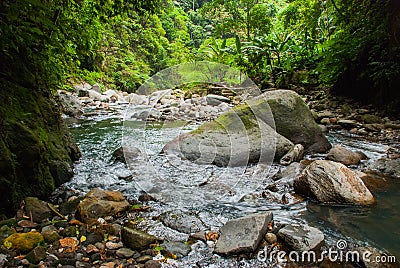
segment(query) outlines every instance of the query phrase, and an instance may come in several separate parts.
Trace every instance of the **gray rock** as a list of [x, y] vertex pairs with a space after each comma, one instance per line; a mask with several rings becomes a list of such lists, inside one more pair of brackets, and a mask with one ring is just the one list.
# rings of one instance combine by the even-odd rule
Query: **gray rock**
[[358, 124], [355, 120], [341, 119], [340, 121], [339, 119], [337, 123], [344, 128], [349, 129], [355, 128], [360, 126], [360, 124]]
[[288, 165], [292, 163], [292, 162], [296, 162], [300, 161], [303, 157], [304, 152], [304, 148], [303, 145], [299, 144], [296, 144], [289, 152], [280, 159], [280, 164], [283, 165]]
[[364, 205], [371, 205], [376, 201], [357, 173], [343, 165], [343, 164], [326, 160], [315, 160], [303, 170], [302, 175], [297, 178], [294, 182], [294, 189], [296, 193], [309, 197], [321, 203], [345, 204]]
[[100, 85], [96, 83], [97, 84], [95, 84], [91, 87], [91, 91], [92, 90], [96, 92], [101, 94], [102, 93]]
[[132, 113], [134, 114], [130, 117], [135, 118], [145, 121], [149, 119], [159, 119], [161, 116], [161, 112], [158, 110], [154, 108], [149, 108], [145, 109], [141, 109], [134, 113]]
[[57, 231], [57, 230], [53, 225], [49, 225], [42, 228], [41, 234], [46, 242], [48, 243], [52, 243], [59, 240], [61, 238]]
[[381, 175], [400, 179], [400, 158], [395, 159], [381, 158], [366, 166], [366, 170], [368, 170]]
[[124, 246], [122, 242], [113, 242], [109, 241], [105, 243], [107, 244], [105, 245], [107, 249], [112, 250], [114, 250], [122, 248]]
[[134, 229], [126, 227], [124, 227], [121, 232], [121, 237], [124, 244], [125, 245], [134, 250], [138, 250], [139, 251], [147, 249], [151, 245], [149, 244], [154, 244], [156, 241], [156, 237], [153, 236], [139, 230]]
[[132, 93], [127, 96], [126, 99], [130, 104], [135, 105], [147, 105], [149, 102], [148, 97], [144, 95], [140, 95], [133, 93]]
[[61, 107], [62, 113], [69, 116], [77, 116], [82, 114], [82, 104], [78, 98], [78, 97], [68, 92], [62, 91], [58, 91], [57, 95], [58, 101]]
[[45, 259], [46, 255], [46, 250], [45, 248], [41, 246], [37, 246], [31, 251], [27, 254], [25, 258], [31, 263], [34, 264], [38, 264], [40, 261]]
[[167, 90], [162, 90], [154, 92], [149, 96], [149, 103], [150, 105], [154, 105], [160, 101], [163, 98], [169, 95], [171, 95], [172, 91], [172, 89], [165, 89]]
[[321, 231], [316, 228], [307, 225], [301, 224], [290, 224], [279, 230], [278, 237], [287, 245], [293, 250], [298, 251], [306, 251], [317, 250], [323, 245], [324, 241], [324, 235]]
[[98, 92], [93, 90], [89, 90], [89, 96], [91, 99], [103, 102], [108, 102], [109, 100], [110, 99], [106, 96]]
[[182, 258], [188, 255], [191, 250], [191, 247], [187, 244], [180, 242], [165, 242], [161, 244], [161, 247], [168, 253], [174, 254], [175, 255], [179, 258]]
[[117, 256], [123, 258], [130, 258], [137, 252], [135, 251], [134, 251], [128, 248], [121, 248], [117, 250], [116, 253]]
[[[163, 148], [163, 152], [169, 154], [174, 154], [192, 161], [199, 164], [213, 164], [219, 166], [243, 166], [252, 163], [266, 163], [271, 162], [275, 159], [277, 160], [290, 150], [293, 145], [289, 140], [275, 132], [269, 125], [254, 115], [251, 108], [246, 105], [242, 105], [223, 114], [213, 121], [205, 123], [196, 130], [189, 133], [183, 134], [171, 141]], [[268, 113], [265, 107], [264, 111], [260, 109], [260, 116], [264, 116], [261, 111]]]
[[250, 253], [254, 252], [267, 232], [268, 224], [272, 219], [272, 213], [267, 213], [263, 214], [255, 214], [240, 218], [229, 221], [220, 229], [221, 235], [218, 241], [214, 250], [215, 253], [220, 254], [227, 255], [245, 253]]
[[213, 106], [217, 106], [224, 102], [230, 102], [230, 99], [226, 97], [212, 94], [210, 94], [206, 96], [206, 98], [207, 104]]
[[[268, 104], [272, 112], [277, 132], [287, 138], [295, 144], [301, 144], [304, 146], [306, 153], [316, 153], [325, 152], [331, 148], [330, 144], [315, 121], [311, 112], [300, 96], [296, 92], [289, 90], [271, 90], [249, 101], [250, 106], [252, 106], [252, 110], [257, 112], [259, 108], [265, 107], [265, 102]], [[272, 123], [267, 117], [264, 121], [270, 124]]]
[[136, 260], [137, 263], [145, 263], [153, 259], [152, 256], [148, 255], [145, 255], [138, 257]]
[[195, 233], [206, 230], [207, 228], [199, 218], [195, 215], [191, 213], [178, 210], [170, 211], [164, 213], [160, 215], [160, 219], [163, 224], [170, 228], [178, 231], [184, 233], [188, 234]]
[[340, 145], [334, 145], [331, 149], [326, 157], [326, 159], [333, 161], [342, 163], [345, 165], [357, 165], [361, 162], [361, 158], [360, 154], [347, 149]]
[[155, 260], [150, 260], [146, 262], [144, 266], [144, 268], [161, 268], [162, 266], [160, 262]]
[[52, 212], [51, 211], [48, 207], [46, 202], [42, 201], [35, 197], [28, 197], [26, 198], [25, 199], [25, 212], [28, 216], [32, 215], [32, 218], [34, 222], [40, 223], [44, 220], [48, 219], [52, 216]]
[[117, 161], [121, 162], [126, 164], [127, 162], [130, 163], [137, 158], [142, 154], [140, 149], [135, 147], [120, 147], [114, 151], [112, 155], [112, 161], [116, 162]]

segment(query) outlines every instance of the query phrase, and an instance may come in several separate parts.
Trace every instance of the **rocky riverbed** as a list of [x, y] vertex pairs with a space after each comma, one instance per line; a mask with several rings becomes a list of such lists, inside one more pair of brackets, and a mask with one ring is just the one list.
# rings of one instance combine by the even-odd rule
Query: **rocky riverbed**
[[[285, 263], [273, 256], [270, 260], [259, 254], [267, 252], [312, 250], [318, 252], [336, 245], [337, 239], [345, 239], [349, 244], [347, 250], [368, 251], [375, 256], [388, 256], [399, 252], [388, 252], [381, 248], [377, 249], [362, 241], [327, 231], [322, 226], [307, 222], [301, 218], [305, 211], [338, 205], [354, 208], [376, 206], [381, 202], [376, 193], [384, 187], [400, 187], [390, 181], [399, 179], [399, 165], [400, 155], [398, 142], [400, 122], [393, 119], [383, 117], [374, 110], [331, 97], [320, 91], [309, 96], [302, 96], [302, 100], [311, 108], [309, 112], [320, 125], [320, 130], [326, 133], [339, 133], [362, 147], [350, 146], [351, 142], [341, 144], [330, 139], [334, 146], [325, 153], [304, 152], [302, 147], [291, 141], [292, 150], [286, 150], [287, 155], [277, 158], [268, 173], [263, 173], [264, 165], [250, 165], [244, 169], [244, 179], [254, 189], [233, 203], [210, 202], [202, 207], [182, 207], [158, 198], [164, 195], [149, 195], [135, 188], [133, 182], [146, 171], [145, 167], [138, 165], [136, 170], [129, 170], [126, 162], [127, 152], [121, 154], [120, 143], [105, 136], [94, 142], [91, 127], [98, 129], [114, 128], [121, 123], [121, 114], [129, 104], [133, 107], [125, 117], [133, 121], [162, 122], [182, 120], [193, 122], [184, 132], [188, 133], [205, 121], [211, 121], [245, 101], [248, 96], [232, 95], [231, 91], [225, 89], [225, 94], [186, 95], [181, 90], [171, 90], [156, 92], [148, 96], [111, 91], [101, 92], [98, 87], [86, 84], [77, 86], [75, 93], [59, 92], [62, 106], [72, 129], [76, 128], [80, 145], [91, 140], [96, 146], [81, 150], [85, 158], [76, 166], [76, 178], [57, 190], [47, 203], [34, 198], [25, 198], [15, 218], [0, 221], [0, 265], [8, 267], [218, 267], [282, 267]], [[228, 177], [235, 173], [236, 167], [215, 167], [209, 164], [210, 173], [199, 172], [200, 176], [207, 174], [205, 181], [176, 189], [182, 192], [189, 191], [193, 196], [204, 194], [204, 187], [217, 186], [219, 172], [228, 172]], [[332, 262], [326, 257], [312, 264], [321, 267], [396, 267], [396, 264], [384, 264], [358, 263], [351, 261], [344, 263]], [[167, 129], [161, 147], [180, 133]], [[153, 156], [156, 164], [166, 165], [156, 152]], [[287, 259], [289, 267], [303, 266], [310, 267], [308, 263], [296, 264]], [[382, 146], [376, 150], [368, 149], [369, 141]], [[158, 140], [157, 129], [145, 133]], [[251, 184], [257, 176], [262, 177], [261, 183]], [[98, 177], [92, 177], [94, 172], [98, 172]], [[131, 151], [131, 156], [138, 152]]]

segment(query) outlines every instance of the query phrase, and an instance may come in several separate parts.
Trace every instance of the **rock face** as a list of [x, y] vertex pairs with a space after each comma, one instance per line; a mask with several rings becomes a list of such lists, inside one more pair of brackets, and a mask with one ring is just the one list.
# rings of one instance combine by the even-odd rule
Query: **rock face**
[[55, 102], [50, 90], [39, 88], [34, 81], [27, 82], [22, 86], [1, 78], [0, 83], [0, 128], [0, 214], [12, 215], [24, 197], [29, 196], [35, 196], [46, 200], [56, 187], [69, 180], [73, 174], [72, 162], [80, 158], [80, 152], [73, 138], [62, 121], [60, 108]]
[[268, 224], [273, 218], [272, 213], [266, 213], [264, 214], [255, 214], [240, 218], [229, 221], [220, 229], [221, 235], [217, 243], [214, 251], [218, 254], [228, 255], [235, 254], [246, 253], [250, 253], [254, 252], [263, 238], [267, 232]]
[[156, 242], [156, 238], [153, 236], [139, 230], [132, 229], [132, 228], [125, 227], [122, 229], [121, 236], [122, 240], [124, 244], [125, 245], [134, 250], [139, 250], [139, 251], [147, 249], [151, 245], [149, 244], [153, 244]]
[[305, 103], [296, 92], [288, 90], [276, 90], [272, 91], [268, 91], [252, 101], [266, 100], [270, 107], [275, 121], [276, 131], [280, 134], [287, 138], [295, 144], [302, 144], [304, 147], [306, 152], [311, 153], [325, 152], [331, 148], [330, 144], [315, 121], [311, 112]]
[[296, 179], [294, 183], [294, 188], [297, 193], [311, 198], [322, 203], [344, 204], [365, 205], [370, 205], [374, 203], [375, 199], [356, 172], [348, 168], [343, 164], [325, 160], [316, 160], [304, 169], [301, 176]]
[[292, 250], [299, 251], [306, 251], [317, 250], [323, 245], [324, 241], [324, 235], [321, 231], [316, 228], [307, 225], [301, 224], [290, 224], [279, 230], [278, 237], [286, 243]]
[[267, 123], [259, 119], [263, 112], [268, 113], [267, 107], [257, 112], [252, 111], [252, 108], [245, 104], [237, 107], [223, 114], [213, 121], [205, 123], [197, 129], [187, 134], [182, 134], [170, 142], [163, 148], [163, 152], [169, 154], [176, 154], [182, 157], [200, 164], [214, 164], [218, 166], [241, 166], [253, 163], [263, 162], [268, 163], [274, 159], [278, 159], [291, 149], [293, 145], [289, 140], [275, 132]]
[[86, 194], [85, 198], [81, 202], [78, 206], [77, 212], [79, 217], [83, 222], [87, 222], [93, 219], [98, 219], [99, 217], [112, 216], [122, 212], [126, 210], [130, 205], [125, 199], [120, 192], [114, 191], [104, 191], [97, 188], [94, 188]]
[[339, 145], [334, 145], [329, 152], [326, 158], [326, 159], [342, 163], [345, 165], [358, 165], [360, 162], [361, 158], [360, 154], [351, 151]]

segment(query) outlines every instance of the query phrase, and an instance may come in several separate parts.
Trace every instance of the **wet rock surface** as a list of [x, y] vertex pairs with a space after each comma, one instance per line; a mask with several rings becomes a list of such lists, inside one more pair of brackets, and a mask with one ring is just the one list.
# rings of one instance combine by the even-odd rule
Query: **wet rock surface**
[[[68, 217], [68, 221], [52, 213], [49, 218], [49, 223], [45, 217], [42, 224], [33, 222], [29, 219], [23, 219], [21, 215], [30, 216], [24, 209], [19, 218], [5, 223], [0, 222], [0, 230], [4, 230], [3, 237], [8, 237], [15, 232], [22, 233], [38, 230], [44, 238], [45, 258], [22, 260], [15, 258], [19, 253], [12, 248], [8, 249], [3, 245], [0, 250], [0, 264], [8, 267], [29, 266], [41, 259], [37, 264], [41, 267], [61, 266], [66, 267], [202, 267], [240, 267], [244, 263], [250, 267], [265, 267], [265, 263], [259, 263], [253, 255], [238, 253], [240, 257], [213, 254], [214, 249], [222, 239], [217, 231], [227, 220], [226, 218], [206, 217], [204, 212], [180, 211], [170, 207], [160, 209], [160, 203], [151, 198], [140, 198], [136, 201], [136, 196], [128, 187], [122, 191], [131, 209], [112, 215], [92, 218], [85, 223], [75, 220], [77, 204], [85, 197], [81, 191], [63, 194], [58, 203], [63, 215]], [[106, 114], [117, 105], [124, 105], [124, 101], [134, 101], [141, 105], [149, 105], [149, 100], [162, 114], [160, 118], [149, 117], [144, 120], [166, 120], [179, 118], [187, 120], [212, 120], [225, 109], [231, 109], [232, 98], [230, 104], [224, 102], [216, 106], [208, 105], [206, 97], [191, 97], [183, 101], [174, 90], [166, 95], [148, 96], [115, 92], [100, 93], [107, 98], [105, 102], [90, 99], [84, 91], [78, 98], [82, 103], [87, 117], [92, 118]], [[293, 180], [316, 159], [323, 159], [326, 155], [311, 155], [306, 153], [305, 159], [298, 163], [292, 163], [286, 168], [278, 166], [282, 171], [280, 175], [273, 179], [267, 178], [259, 192], [247, 197], [239, 204], [239, 208], [244, 210], [230, 217], [234, 219], [246, 213], [246, 209], [253, 210], [267, 203], [279, 211], [296, 209], [303, 210], [305, 202], [293, 193]], [[355, 109], [345, 115], [340, 111], [342, 107], [332, 108], [308, 96], [306, 100], [314, 109], [318, 109], [316, 121], [327, 119], [324, 126], [330, 131], [345, 131], [350, 134], [381, 141], [389, 137], [396, 137], [396, 127], [398, 122], [381, 118], [380, 123], [373, 118], [358, 119], [359, 111]], [[275, 234], [294, 223], [289, 223], [287, 218], [278, 218], [273, 226], [267, 226], [268, 232], [263, 237], [259, 246], [277, 247], [284, 244], [284, 239]], [[155, 238], [140, 250], [133, 250], [120, 238], [124, 228], [140, 231]], [[176, 226], [164, 220], [161, 211], [168, 211], [170, 215], [181, 214], [191, 216], [179, 223], [181, 217], [175, 218]], [[110, 152], [106, 155], [107, 167], [112, 169], [115, 165], [124, 165], [119, 161], [110, 164], [112, 149], [119, 146], [110, 146]], [[339, 119], [356, 121], [347, 131], [337, 123]], [[121, 186], [119, 181], [110, 179], [106, 187], [114, 190]], [[310, 239], [308, 233], [303, 234], [298, 229], [298, 238], [300, 242]], [[390, 144], [395, 150], [388, 153], [387, 159], [396, 159], [396, 145]], [[333, 238], [323, 230], [327, 238], [326, 243], [331, 247]], [[192, 229], [204, 230], [188, 239]], [[289, 221], [296, 221], [304, 222], [303, 218], [298, 219], [294, 215]], [[257, 172], [252, 167], [248, 167], [246, 172]], [[329, 219], [338, 216], [334, 213], [327, 216]], [[325, 263], [315, 263], [316, 266], [325, 267]], [[336, 267], [341, 264], [331, 263], [329, 267]], [[359, 267], [348, 262], [347, 267]], [[361, 114], [374, 114], [372, 110]], [[315, 205], [323, 211], [324, 206]], [[322, 105], [326, 112], [320, 111]], [[196, 224], [197, 220], [205, 224]], [[91, 190], [84, 187], [84, 192]], [[341, 224], [343, 219], [336, 219]], [[86, 113], [90, 107], [91, 114]], [[102, 199], [107, 203], [111, 200]], [[240, 230], [238, 224], [235, 229]], [[194, 229], [193, 226], [202, 226]], [[119, 95], [117, 99], [113, 94]], [[379, 131], [373, 130], [380, 127]]]
[[214, 251], [219, 254], [228, 255], [244, 253], [253, 253], [267, 232], [268, 224], [272, 219], [272, 213], [266, 213], [264, 214], [257, 214], [251, 215], [241, 218], [236, 219], [229, 221], [220, 229], [221, 235], [217, 243]]
[[87, 222], [94, 219], [96, 220], [100, 217], [111, 216], [124, 212], [129, 206], [129, 203], [125, 199], [120, 192], [106, 191], [95, 188], [88, 192], [84, 199], [79, 203], [78, 208], [78, 216], [82, 221]]
[[333, 161], [342, 163], [345, 165], [358, 165], [360, 162], [362, 157], [359, 153], [353, 152], [339, 145], [334, 145], [331, 149], [326, 157], [326, 159]]
[[278, 237], [287, 245], [293, 250], [300, 252], [309, 251], [313, 250], [314, 251], [318, 249], [323, 245], [324, 241], [324, 235], [321, 231], [316, 228], [303, 224], [290, 224], [279, 230]]
[[384, 176], [392, 177], [397, 179], [400, 178], [400, 158], [394, 159], [382, 158], [375, 161], [366, 167], [365, 170], [368, 170], [372, 172], [375, 172]]
[[294, 181], [294, 190], [299, 194], [309, 197], [318, 202], [332, 204], [370, 205], [375, 203], [375, 199], [356, 172], [348, 168], [342, 164], [326, 160], [316, 160], [304, 169], [301, 176]]

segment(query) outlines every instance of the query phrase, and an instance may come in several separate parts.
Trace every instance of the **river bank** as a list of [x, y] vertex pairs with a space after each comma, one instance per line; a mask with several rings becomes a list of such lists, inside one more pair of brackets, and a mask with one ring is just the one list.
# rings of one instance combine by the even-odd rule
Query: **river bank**
[[[123, 101], [124, 93], [118, 93], [118, 101], [105, 100], [80, 99], [88, 102], [82, 106], [81, 118], [69, 118], [70, 127], [82, 150], [83, 158], [76, 166], [74, 179], [53, 195], [52, 203], [69, 220], [63, 220], [48, 209], [43, 219], [33, 219], [26, 204], [18, 217], [25, 215], [28, 221], [11, 221], [11, 232], [25, 233], [35, 229], [40, 231], [46, 242], [44, 250], [48, 253], [37, 259], [25, 256], [25, 252], [14, 249], [12, 241], [9, 249], [1, 249], [9, 266], [27, 265], [37, 262], [44, 267], [56, 264], [84, 267], [116, 267], [120, 265], [124, 267], [158, 267], [162, 265], [166, 267], [219, 267], [247, 265], [251, 267], [266, 267], [266, 263], [257, 259], [254, 253], [236, 253], [231, 257], [215, 254], [214, 249], [225, 225], [232, 221], [252, 214], [273, 211], [274, 225], [267, 216], [258, 227], [252, 228], [255, 237], [265, 237], [263, 244], [257, 246], [261, 249], [267, 245], [273, 248], [283, 245], [290, 250], [279, 230], [300, 224], [304, 226], [317, 224], [301, 218], [312, 210], [318, 216], [318, 209], [323, 210], [324, 206], [315, 205], [294, 193], [292, 182], [300, 167], [305, 168], [312, 160], [325, 158], [327, 154], [306, 155], [304, 159], [287, 167], [276, 164], [263, 188], [255, 189], [255, 193], [244, 196], [240, 202], [232, 204], [212, 203], [197, 211], [158, 201], [136, 189], [133, 184], [136, 172], [140, 174], [140, 169], [131, 173], [121, 157], [112, 157], [114, 150], [121, 146], [119, 139], [122, 126], [124, 106], [129, 101]], [[377, 117], [381, 121], [373, 122], [367, 118], [376, 112], [348, 104], [351, 110], [330, 106], [331, 100], [325, 97], [315, 101], [317, 95], [305, 97], [317, 120], [326, 124], [327, 130], [335, 134], [329, 139], [355, 151], [351, 143], [356, 143], [371, 160], [361, 160], [361, 165], [351, 167], [365, 172], [371, 171], [375, 174], [397, 176], [398, 169], [390, 165], [398, 160], [398, 121]], [[205, 118], [200, 116], [201, 109], [208, 109], [212, 107], [231, 107], [230, 101], [225, 104], [208, 105], [207, 97], [195, 96], [177, 104], [177, 113], [161, 109], [170, 108], [157, 101], [155, 109], [159, 111], [142, 115], [136, 111], [132, 115], [150, 119], [152, 128], [148, 127], [145, 132], [147, 136], [154, 136], [150, 141], [158, 142], [153, 155], [157, 155], [164, 143], [181, 132], [195, 129]], [[91, 198], [86, 193], [95, 187], [122, 192], [123, 196], [115, 196], [97, 192], [96, 204], [103, 202], [114, 209], [103, 214], [105, 209], [101, 206], [89, 209], [78, 210], [78, 201]], [[192, 110], [191, 125], [184, 124], [180, 127], [160, 128], [160, 119], [172, 114], [175, 120], [180, 119], [179, 114], [186, 116]], [[137, 248], [129, 242], [127, 231], [121, 232], [126, 227], [144, 232], [139, 234], [148, 238], [146, 248]], [[326, 246], [334, 246], [337, 240], [346, 238], [338, 231], [332, 235], [325, 228], [323, 234]], [[366, 184], [374, 194], [373, 187], [393, 187], [399, 185], [378, 177]], [[356, 248], [370, 244], [350, 237], [348, 243]], [[245, 169], [250, 178], [260, 171], [256, 165]], [[214, 113], [205, 113], [210, 121], [224, 110], [217, 108]], [[97, 210], [95, 219], [89, 220], [83, 214]], [[118, 210], [111, 202], [123, 203], [122, 210]], [[314, 246], [321, 246], [321, 234], [314, 230], [320, 239]], [[46, 236], [48, 231], [56, 238], [53, 242]], [[318, 266], [329, 267], [325, 259]], [[340, 211], [330, 213], [331, 217], [340, 215]], [[381, 124], [372, 128], [367, 124]], [[378, 157], [388, 159], [377, 161]], [[20, 252], [22, 257], [14, 258]], [[349, 263], [348, 267], [358, 265]], [[339, 139], [343, 135], [348, 139]], [[214, 172], [221, 170], [214, 167]], [[382, 201], [376, 197], [378, 204]], [[255, 253], [260, 252], [252, 247]], [[235, 170], [227, 168], [231, 173]], [[54, 226], [44, 228], [43, 225]], [[40, 224], [42, 220], [48, 223]], [[140, 124], [138, 129], [143, 130]]]

